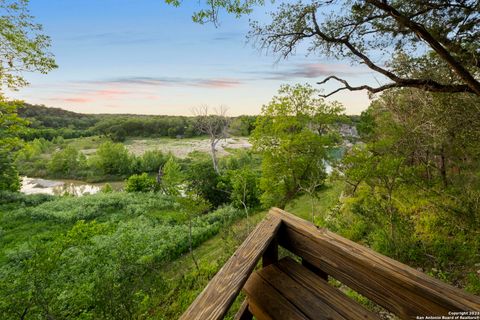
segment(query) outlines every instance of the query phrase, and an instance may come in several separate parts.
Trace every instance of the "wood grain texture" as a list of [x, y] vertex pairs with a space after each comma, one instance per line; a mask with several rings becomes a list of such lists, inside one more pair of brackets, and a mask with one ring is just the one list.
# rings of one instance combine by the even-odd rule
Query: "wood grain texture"
[[465, 311], [480, 310], [480, 297], [475, 296], [426, 275], [399, 262], [382, 255], [322, 228], [318, 228], [310, 223], [279, 209], [275, 208], [269, 212], [283, 221], [282, 227], [277, 237], [279, 244], [306, 260], [311, 264], [337, 279], [358, 292], [404, 319], [410, 319], [416, 316], [437, 315], [448, 314], [448, 311]]
[[247, 238], [227, 262], [212, 279], [207, 286], [189, 307], [181, 317], [182, 320], [205, 320], [222, 319], [228, 310], [250, 275], [262, 254], [266, 249], [277, 232], [282, 222], [278, 216], [274, 215], [268, 215], [263, 221], [259, 223], [255, 229]]
[[257, 273], [256, 271], [249, 278], [243, 289], [246, 294], [247, 294], [250, 307], [256, 319], [261, 320], [308, 320], [308, 318], [296, 307], [291, 303]]
[[369, 319], [376, 320], [380, 320], [379, 316], [369, 311], [337, 289], [328, 284], [327, 282], [313, 272], [297, 263], [292, 259], [287, 257], [279, 261], [277, 265], [278, 269], [288, 276], [294, 281], [310, 292], [313, 301], [321, 301], [328, 307], [322, 310], [330, 309], [334, 311], [328, 319], [337, 319], [360, 320]]
[[325, 320], [329, 319], [336, 320], [351, 320], [343, 316], [322, 299], [309, 290], [305, 288], [302, 284], [297, 282], [274, 265], [270, 265], [270, 266], [258, 272], [260, 276], [280, 293], [284, 297], [295, 306], [310, 319], [321, 320]]

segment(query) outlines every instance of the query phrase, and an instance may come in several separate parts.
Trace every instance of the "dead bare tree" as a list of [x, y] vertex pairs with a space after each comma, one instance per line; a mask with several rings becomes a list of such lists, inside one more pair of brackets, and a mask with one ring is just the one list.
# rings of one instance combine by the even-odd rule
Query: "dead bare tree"
[[197, 122], [196, 125], [198, 130], [203, 133], [209, 136], [210, 144], [210, 152], [214, 169], [217, 174], [219, 173], [217, 153], [216, 145], [223, 139], [225, 139], [229, 136], [228, 131], [230, 123], [230, 120], [227, 116], [227, 108], [223, 106], [214, 109], [212, 114], [209, 111], [209, 106], [201, 106], [194, 109], [193, 112], [196, 117]]

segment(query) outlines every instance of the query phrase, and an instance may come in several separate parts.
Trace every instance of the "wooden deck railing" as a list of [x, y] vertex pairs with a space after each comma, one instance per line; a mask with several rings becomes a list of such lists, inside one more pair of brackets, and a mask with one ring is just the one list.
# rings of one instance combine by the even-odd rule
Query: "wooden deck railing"
[[[379, 305], [403, 319], [414, 319], [418, 316], [440, 316], [459, 311], [480, 311], [480, 297], [472, 295], [424, 274], [399, 262], [384, 256], [327, 230], [314, 225], [275, 207], [248, 237], [182, 316], [181, 319], [222, 319], [225, 315], [262, 256], [263, 267], [277, 262], [277, 245], [282, 246], [302, 259], [302, 264], [324, 279], [329, 275]], [[235, 319], [251, 319], [248, 303], [244, 301]]]

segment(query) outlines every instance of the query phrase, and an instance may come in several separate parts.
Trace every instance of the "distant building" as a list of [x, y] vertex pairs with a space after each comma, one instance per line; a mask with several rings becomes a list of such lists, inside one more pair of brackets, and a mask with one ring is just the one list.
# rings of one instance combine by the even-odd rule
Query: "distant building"
[[342, 137], [346, 139], [351, 138], [357, 138], [359, 137], [357, 129], [354, 125], [345, 124], [341, 123], [339, 127], [339, 132]]

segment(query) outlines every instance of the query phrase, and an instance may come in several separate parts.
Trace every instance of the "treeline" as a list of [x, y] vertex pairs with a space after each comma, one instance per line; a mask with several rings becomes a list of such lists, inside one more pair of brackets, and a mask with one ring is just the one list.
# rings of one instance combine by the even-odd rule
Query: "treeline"
[[[25, 104], [18, 108], [18, 115], [30, 122], [29, 128], [20, 134], [23, 139], [29, 141], [41, 138], [51, 140], [56, 137], [74, 138], [98, 135], [104, 135], [119, 143], [129, 137], [192, 137], [204, 135], [197, 127], [197, 117], [152, 115], [148, 115], [82, 114], [56, 108], [50, 108], [43, 106]], [[254, 128], [256, 116], [240, 116], [231, 118], [231, 134], [241, 136], [248, 136]]]

